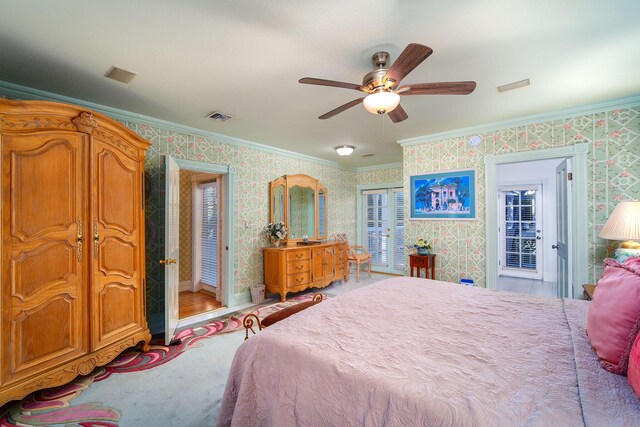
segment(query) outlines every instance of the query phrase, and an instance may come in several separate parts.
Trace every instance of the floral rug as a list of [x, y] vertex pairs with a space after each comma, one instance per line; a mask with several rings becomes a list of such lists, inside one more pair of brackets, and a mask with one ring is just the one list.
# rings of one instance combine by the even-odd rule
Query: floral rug
[[256, 314], [261, 319], [272, 313], [312, 298], [312, 293], [291, 297], [288, 301], [268, 304], [233, 314], [223, 320], [213, 320], [203, 325], [181, 330], [176, 336], [182, 341], [177, 345], [167, 346], [163, 345], [164, 339], [152, 339], [150, 352], [144, 353], [135, 349], [127, 350], [107, 365], [97, 368], [87, 376], [79, 376], [66, 385], [38, 391], [11, 405], [6, 405], [0, 408], [0, 427], [39, 426], [88, 427], [99, 426], [106, 427], [119, 426], [121, 412], [117, 409], [106, 406], [101, 403], [92, 403], [73, 405], [73, 400], [79, 396], [95, 382], [103, 381], [115, 374], [123, 374], [152, 369], [177, 358], [190, 349], [202, 346], [202, 340], [244, 329], [242, 322], [245, 315], [251, 313]]

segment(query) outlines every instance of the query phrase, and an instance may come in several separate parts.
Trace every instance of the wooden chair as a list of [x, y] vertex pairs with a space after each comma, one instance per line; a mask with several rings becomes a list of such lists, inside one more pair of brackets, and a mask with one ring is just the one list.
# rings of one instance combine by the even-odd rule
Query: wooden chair
[[368, 269], [369, 279], [371, 276], [371, 268], [372, 256], [364, 246], [353, 246], [349, 244], [345, 233], [335, 234], [336, 241], [340, 241], [347, 242], [348, 248], [348, 268], [350, 273], [352, 263], [356, 265], [356, 279], [359, 284], [360, 271], [361, 269], [361, 264], [368, 264]]

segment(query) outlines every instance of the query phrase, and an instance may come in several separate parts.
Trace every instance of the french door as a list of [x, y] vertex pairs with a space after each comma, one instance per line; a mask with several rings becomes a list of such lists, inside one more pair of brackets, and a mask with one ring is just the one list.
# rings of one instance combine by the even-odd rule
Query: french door
[[359, 242], [372, 254], [372, 270], [398, 274], [403, 274], [404, 262], [404, 245], [403, 188], [378, 189], [365, 190], [361, 191], [362, 205], [362, 217]]
[[500, 250], [500, 271], [502, 275], [542, 280], [542, 247], [540, 243], [542, 236], [541, 185], [524, 185], [519, 186], [501, 187], [499, 192], [500, 214], [499, 234]]

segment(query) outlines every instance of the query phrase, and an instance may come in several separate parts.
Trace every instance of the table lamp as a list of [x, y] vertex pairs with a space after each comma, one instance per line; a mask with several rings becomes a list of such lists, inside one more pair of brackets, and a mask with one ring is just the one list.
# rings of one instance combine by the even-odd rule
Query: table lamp
[[599, 234], [599, 238], [622, 241], [620, 247], [616, 252], [615, 258], [619, 260], [619, 255], [627, 257], [640, 255], [640, 201], [621, 201], [615, 208]]

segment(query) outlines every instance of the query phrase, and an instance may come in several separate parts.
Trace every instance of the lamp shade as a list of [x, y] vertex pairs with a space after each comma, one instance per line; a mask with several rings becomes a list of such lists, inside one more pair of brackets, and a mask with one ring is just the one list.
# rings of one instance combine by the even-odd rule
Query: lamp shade
[[398, 105], [400, 101], [400, 96], [394, 92], [386, 91], [381, 91], [369, 95], [363, 100], [363, 104], [366, 110], [374, 114], [382, 114], [387, 113], [395, 109]]
[[604, 239], [624, 241], [633, 240], [640, 240], [640, 201], [623, 201], [617, 205], [599, 234], [599, 237]]

